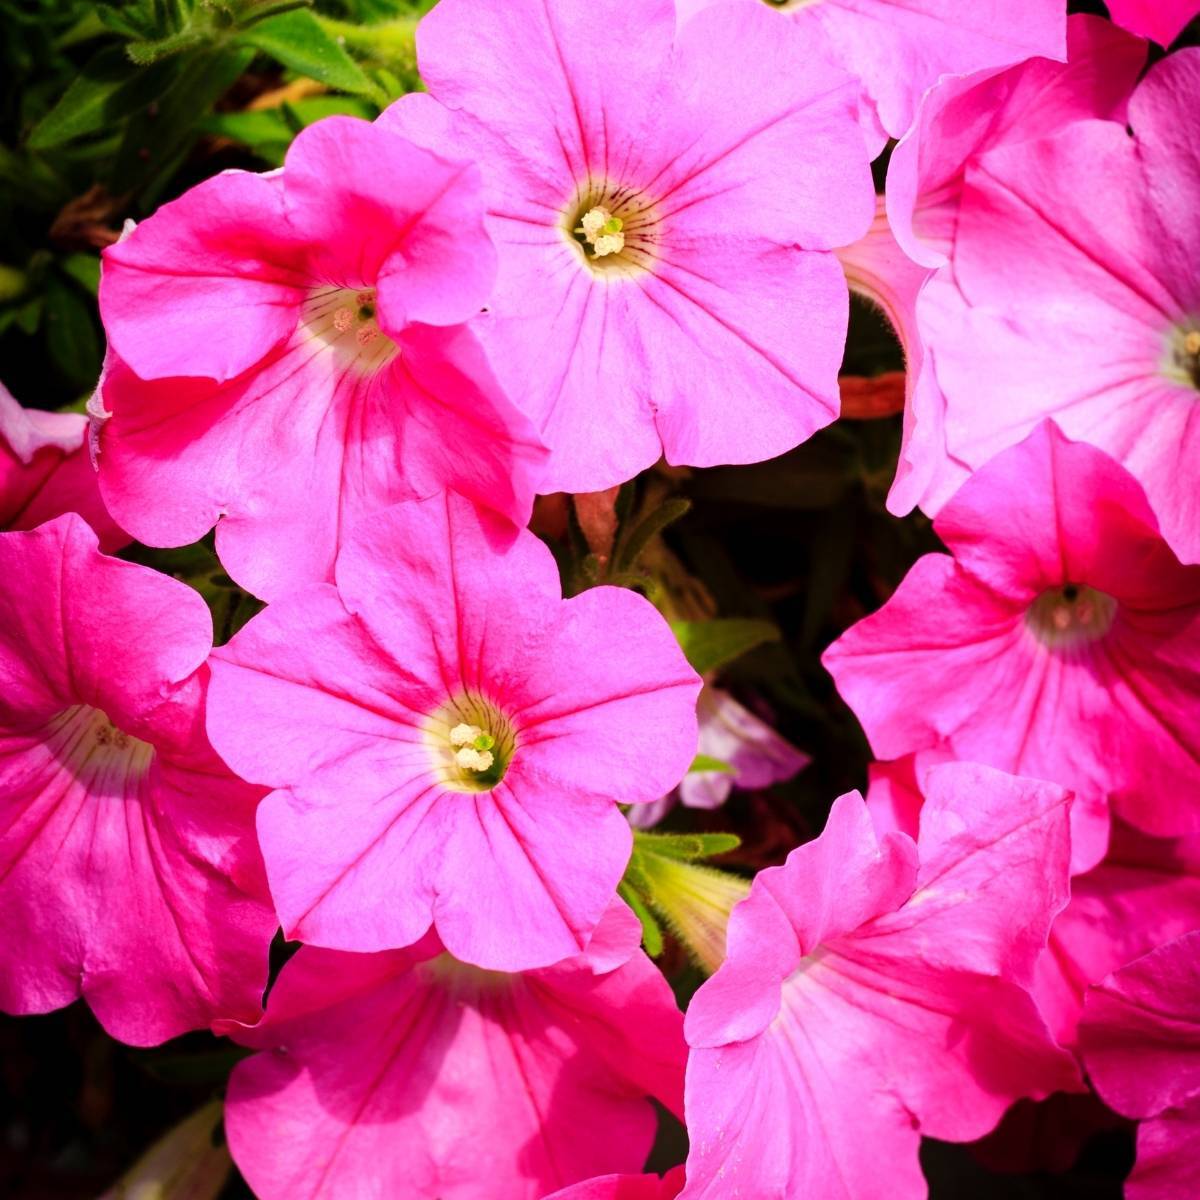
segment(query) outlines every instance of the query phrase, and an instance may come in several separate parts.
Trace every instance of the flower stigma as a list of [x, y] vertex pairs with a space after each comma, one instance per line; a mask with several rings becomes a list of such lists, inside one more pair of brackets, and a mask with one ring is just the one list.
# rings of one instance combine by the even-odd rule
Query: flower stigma
[[477, 792], [492, 790], [502, 779], [511, 763], [517, 747], [516, 733], [508, 718], [496, 705], [476, 694], [464, 693], [429, 716], [425, 726], [425, 740], [431, 751], [435, 769], [442, 783], [451, 790]]
[[307, 333], [322, 340], [343, 359], [364, 371], [377, 369], [399, 353], [398, 347], [381, 329], [378, 322], [375, 289], [323, 288], [312, 291], [302, 309], [301, 326]]
[[624, 249], [625, 237], [623, 232], [624, 222], [620, 217], [611, 215], [607, 209], [601, 206], [596, 206], [587, 211], [581, 219], [581, 224], [574, 232], [584, 234], [585, 241], [591, 246], [593, 254], [598, 258], [617, 253]]

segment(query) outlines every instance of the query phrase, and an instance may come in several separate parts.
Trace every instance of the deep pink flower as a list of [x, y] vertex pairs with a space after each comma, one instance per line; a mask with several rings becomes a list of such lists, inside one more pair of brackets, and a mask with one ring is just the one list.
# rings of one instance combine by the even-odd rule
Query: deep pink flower
[[1200, 837], [1152, 839], [1118, 822], [1113, 827], [1112, 843], [1103, 863], [1072, 881], [1071, 901], [1055, 921], [1048, 948], [1039, 962], [1033, 995], [1060, 1044], [1074, 1045], [1088, 987], [1151, 949], [1200, 926]]
[[710, 685], [703, 688], [697, 706], [699, 727], [697, 753], [731, 767], [733, 771], [709, 770], [688, 772], [674, 791], [655, 803], [636, 807], [629, 813], [631, 821], [636, 827], [647, 828], [657, 823], [679, 802], [688, 808], [713, 809], [725, 803], [734, 787], [744, 790], [762, 789], [789, 779], [812, 760], [779, 735], [772, 727], [741, 704], [729, 693]]
[[198, 594], [169, 576], [99, 554], [95, 535], [79, 517], [69, 514], [28, 533], [0, 534], [0, 919], [0, 1009], [19, 1014], [50, 1011], [83, 996], [111, 1035], [138, 1046], [157, 1043], [223, 1015], [254, 1020], [266, 982], [268, 945], [276, 927], [253, 834], [253, 811], [261, 793], [228, 773], [204, 735], [203, 714], [212, 631], [208, 610]]
[[155, 546], [188, 544], [217, 524], [217, 551], [232, 576], [257, 595], [272, 599], [295, 584], [329, 578], [341, 535], [356, 519], [399, 500], [455, 489], [524, 523], [545, 453], [528, 422], [501, 392], [466, 321], [486, 302], [495, 276], [495, 253], [486, 233], [478, 168], [418, 147], [388, 130], [352, 118], [332, 117], [301, 132], [293, 142], [282, 170], [263, 175], [225, 171], [170, 203], [105, 252], [100, 303], [113, 354], [102, 385], [101, 486], [110, 508], [139, 539]]
[[684, 1170], [679, 1166], [662, 1177], [654, 1175], [611, 1175], [572, 1185], [554, 1193], [545, 1200], [674, 1200], [684, 1186]]
[[245, 777], [277, 789], [259, 808], [258, 829], [274, 897], [288, 936], [338, 949], [375, 950], [411, 945], [433, 924], [450, 952], [464, 961], [505, 971], [541, 966], [580, 951], [607, 906], [630, 854], [631, 833], [615, 802], [647, 802], [669, 790], [689, 767], [696, 745], [695, 701], [700, 685], [666, 623], [643, 597], [618, 587], [598, 587], [564, 602], [553, 555], [534, 535], [522, 530], [514, 544], [500, 519], [453, 495], [387, 509], [350, 536], [336, 564], [337, 587], [316, 584], [271, 605], [215, 654], [208, 730], [220, 752]]
[[430, 96], [405, 96], [380, 119], [426, 145], [450, 147], [482, 165], [500, 276], [482, 332], [498, 373], [532, 414], [553, 452], [543, 489], [593, 493], [626, 480], [661, 457], [692, 465], [753, 462], [779, 455], [833, 420], [840, 409], [836, 377], [844, 346], [848, 303], [845, 283], [829, 250], [859, 238], [869, 221], [872, 191], [865, 148], [855, 126], [855, 83], [819, 57], [813, 32], [779, 20], [764, 8], [724, 7], [699, 15], [677, 34], [673, 0], [597, 0], [583, 5], [563, 0], [443, 0], [418, 29], [418, 57]]
[[231, 1078], [226, 1114], [230, 1147], [238, 1165], [261, 1200], [332, 1200], [365, 1195], [418, 1200], [537, 1200], [555, 1189], [602, 1173], [640, 1171], [654, 1139], [657, 1121], [649, 1097], [680, 1113], [685, 1050], [679, 1013], [666, 980], [637, 946], [641, 927], [623, 905], [614, 905], [585, 954], [533, 972], [506, 975], [463, 965], [450, 957], [432, 933], [411, 949], [362, 956], [303, 947], [285, 967], [270, 996], [266, 1018], [252, 1029], [230, 1030], [238, 1040], [265, 1051], [238, 1065]]
[[877, 837], [866, 805], [856, 793], [837, 800], [821, 837], [793, 851], [784, 867], [762, 870], [729, 922], [727, 962], [696, 994], [685, 1018], [690, 1055], [685, 1096], [690, 1140], [686, 1200], [723, 1200], [737, 1193], [757, 1200], [915, 1198], [926, 1195], [916, 1152], [921, 1134], [953, 1141], [973, 1140], [994, 1127], [1012, 1100], [1080, 1086], [1071, 1056], [1055, 1047], [1026, 989], [1054, 915], [1066, 901], [1069, 848], [1066, 792], [1052, 784], [1014, 778], [974, 765], [950, 764], [931, 771], [918, 841], [896, 832]]
[[[791, 21], [823, 36], [824, 53], [860, 79], [863, 126], [874, 153], [879, 151], [887, 137], [901, 137], [912, 124], [924, 93], [946, 75], [960, 75], [1014, 64], [1035, 56], [1061, 59], [1065, 51], [1065, 7], [1054, 0], [872, 0], [770, 0]], [[682, 18], [728, 0], [678, 0]], [[775, 86], [779, 77], [767, 77], [766, 86]], [[762, 0], [742, 0], [744, 4], [762, 5]]]
[[1152, 39], [1165, 46], [1171, 45], [1191, 19], [1200, 13], [1200, 4], [1195, 0], [1108, 0], [1107, 6], [1114, 21], [1132, 32]]
[[906, 351], [906, 399], [903, 446], [888, 507], [900, 516], [919, 504], [932, 514], [965, 477], [958, 465], [945, 460], [945, 400], [926, 346], [923, 321], [954, 288], [952, 258], [964, 186], [990, 151], [1052, 134], [1082, 120], [1101, 119], [1125, 122], [1127, 104], [1146, 58], [1146, 44], [1117, 30], [1108, 20], [1077, 14], [1069, 20], [1067, 64], [1036, 58], [1015, 67], [945, 80], [925, 97], [917, 122], [895, 148], [889, 163], [885, 217], [882, 207], [865, 239], [838, 252], [852, 289], [881, 305]]
[[1143, 1120], [1138, 1132], [1136, 1165], [1124, 1189], [1127, 1200], [1191, 1200], [1200, 1190], [1200, 932], [1192, 932], [1158, 948], [1120, 970], [1089, 992], [1081, 1033], [1085, 1063], [1094, 1086], [1109, 1106], [1126, 1116]]
[[931, 511], [974, 468], [1023, 437], [1041, 420], [1051, 415], [1069, 436], [1090, 441], [1123, 463], [1144, 486], [1166, 538], [1186, 562], [1200, 559], [1200, 425], [1193, 419], [1200, 399], [1200, 273], [1192, 233], [1200, 203], [1200, 142], [1188, 136], [1200, 87], [1200, 49], [1185, 49], [1164, 59], [1142, 80], [1128, 106], [1131, 135], [1115, 120], [1080, 121], [1056, 136], [994, 148], [967, 172], [955, 231], [952, 267], [933, 303], [926, 290], [919, 319], [946, 406], [941, 431], [920, 450], [930, 458], [924, 504]]
[[882, 759], [933, 748], [1019, 774], [1054, 780], [1077, 793], [1073, 822], [1076, 870], [1094, 865], [1104, 853], [1108, 806], [1147, 832], [1163, 836], [1200, 831], [1200, 710], [1193, 700], [1200, 686], [1200, 567], [1184, 567], [1164, 542], [1142, 490], [1128, 472], [1092, 446], [1070, 442], [1047, 422], [974, 474], [938, 516], [934, 527], [953, 554], [920, 558], [885, 607], [848, 630], [822, 659]]
[[101, 499], [95, 473], [84, 445], [88, 420], [81, 414], [49, 412], [23, 408], [0, 383], [0, 530], [28, 530], [70, 511], [83, 516], [99, 536], [101, 549], [110, 553], [126, 545], [130, 539], [114, 522]]

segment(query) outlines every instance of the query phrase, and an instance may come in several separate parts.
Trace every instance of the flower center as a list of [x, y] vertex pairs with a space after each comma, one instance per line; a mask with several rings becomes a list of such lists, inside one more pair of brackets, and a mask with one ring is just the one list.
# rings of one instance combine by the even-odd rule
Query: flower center
[[53, 719], [49, 726], [47, 743], [57, 758], [66, 765], [77, 778], [91, 780], [111, 779], [116, 784], [141, 777], [149, 767], [154, 755], [153, 746], [122, 731], [100, 709], [80, 704], [66, 709]]
[[399, 348], [380, 328], [377, 318], [376, 294], [374, 289], [330, 288], [313, 289], [302, 306], [301, 327], [311, 336], [324, 342], [344, 361], [365, 372], [377, 370], [399, 353]]
[[429, 716], [425, 729], [426, 740], [431, 750], [435, 769], [444, 786], [457, 791], [489, 791], [502, 780], [513, 758], [517, 745], [516, 732], [508, 718], [491, 702], [477, 695], [465, 693]]
[[650, 270], [657, 259], [661, 223], [655, 208], [639, 190], [606, 185], [598, 187], [590, 183], [580, 189], [573, 203], [564, 215], [563, 230], [579, 246], [582, 261], [595, 275], [628, 276]]
[[1177, 377], [1196, 390], [1200, 390], [1200, 327], [1177, 329], [1172, 339], [1170, 359], [1167, 365], [1168, 373]]
[[1027, 612], [1027, 622], [1037, 638], [1046, 646], [1056, 648], [1094, 641], [1104, 636], [1110, 628], [1116, 615], [1117, 603], [1112, 596], [1087, 586], [1068, 583], [1060, 587], [1047, 590], [1036, 599]]

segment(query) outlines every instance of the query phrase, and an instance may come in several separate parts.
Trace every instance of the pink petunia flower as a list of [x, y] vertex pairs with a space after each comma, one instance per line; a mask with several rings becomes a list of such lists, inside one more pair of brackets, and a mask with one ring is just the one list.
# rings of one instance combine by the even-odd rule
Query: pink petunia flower
[[1144, 486], [1167, 540], [1185, 561], [1200, 560], [1200, 428], [1193, 418], [1200, 395], [1200, 275], [1192, 234], [1200, 201], [1200, 143], [1182, 134], [1192, 127], [1200, 82], [1200, 49], [1185, 49], [1164, 59], [1141, 81], [1128, 106], [1130, 133], [1116, 120], [1080, 121], [1058, 135], [993, 149], [967, 173], [955, 231], [952, 269], [935, 301], [922, 304], [919, 320], [946, 405], [939, 430], [919, 451], [928, 458], [923, 506], [933, 512], [967, 474], [1051, 415], [1069, 436], [1090, 441], [1120, 461]]
[[420, 148], [387, 130], [350, 117], [330, 117], [297, 135], [280, 172], [223, 172], [164, 207], [105, 252], [100, 304], [112, 351], [102, 383], [99, 440], [102, 491], [111, 509], [140, 540], [152, 545], [186, 545], [217, 524], [217, 550], [230, 575], [252, 592], [270, 600], [299, 583], [329, 578], [340, 538], [353, 521], [397, 501], [453, 488], [523, 524], [545, 455], [530, 424], [500, 390], [466, 321], [486, 302], [495, 276], [495, 252], [486, 233], [478, 168]]
[[1107, 841], [1107, 807], [1148, 833], [1164, 836], [1200, 831], [1200, 712], [1193, 700], [1200, 685], [1200, 567], [1183, 567], [1164, 541], [1142, 490], [1128, 472], [1093, 446], [1071, 442], [1048, 422], [978, 471], [943, 509], [933, 526], [952, 552], [920, 558], [885, 607], [847, 631], [822, 658], [881, 759], [933, 748], [1020, 774], [1053, 780], [1077, 793], [1073, 822], [1076, 871], [1099, 862]]
[[1113, 974], [1089, 993], [1081, 1033], [1084, 1058], [1090, 1078], [1103, 1100], [1122, 1115], [1142, 1119], [1137, 1138], [1137, 1162], [1124, 1190], [1127, 1200], [1190, 1200], [1200, 1192], [1200, 1000], [1200, 932], [1191, 932], [1154, 950]]
[[612, 896], [631, 852], [631, 833], [615, 802], [650, 802], [676, 784], [695, 755], [697, 679], [666, 623], [645, 599], [628, 590], [601, 586], [564, 602], [553, 555], [531, 532], [513, 536], [500, 519], [453, 494], [386, 510], [351, 535], [336, 563], [337, 587], [316, 584], [271, 605], [215, 654], [208, 730], [221, 754], [245, 777], [276, 789], [259, 809], [258, 829], [274, 897], [288, 936], [336, 949], [379, 950], [414, 944], [433, 923], [449, 951], [463, 961], [505, 971], [541, 966], [581, 951]]
[[1033, 993], [1059, 1044], [1075, 1046], [1087, 988], [1152, 948], [1200, 927], [1200, 836], [1172, 839], [1152, 839], [1118, 822], [1114, 824], [1111, 847], [1101, 865], [1073, 880], [1071, 901], [1055, 921], [1048, 948], [1040, 960]]
[[224, 1015], [252, 1021], [260, 1011], [270, 941], [276, 927], [253, 834], [253, 810], [262, 793], [231, 775], [211, 749], [202, 726], [212, 632], [208, 610], [199, 595], [171, 577], [99, 554], [95, 535], [79, 517], [69, 514], [27, 533], [0, 534], [0, 859], [0, 1009], [21, 1014], [55, 1010], [83, 996], [111, 1035], [134, 1045], [155, 1044]]
[[952, 260], [964, 187], [990, 151], [1055, 133], [1083, 120], [1102, 119], [1125, 123], [1127, 104], [1146, 59], [1146, 44], [1099, 18], [1074, 14], [1068, 24], [1068, 60], [1065, 64], [1038, 57], [1015, 67], [945, 80], [925, 97], [917, 122], [895, 148], [889, 162], [885, 216], [883, 198], [875, 221], [864, 239], [839, 251], [852, 290], [880, 305], [903, 344], [906, 363], [906, 400], [902, 450], [888, 507], [901, 516], [918, 504], [932, 514], [965, 477], [961, 472], [942, 477], [953, 465], [944, 463], [946, 405], [926, 344], [925, 319], [955, 287]]
[[[1200, 927], [1200, 836], [1166, 839], [1148, 837], [1118, 820], [1113, 823], [1111, 838], [1102, 862], [1072, 880], [1070, 902], [1054, 921], [1046, 951], [1039, 956], [1032, 992], [1049, 1027], [1059, 1044], [1074, 1047], [1088, 987], [1158, 945]], [[916, 839], [924, 800], [922, 786], [929, 769], [945, 757], [935, 752], [925, 752], [892, 762], [871, 764], [867, 802], [877, 834], [896, 829]]]
[[661, 1177], [654, 1175], [612, 1175], [596, 1178], [566, 1187], [545, 1198], [545, 1200], [674, 1200], [684, 1186], [684, 1168], [678, 1167]]
[[[957, 0], [767, 0], [792, 22], [822, 35], [824, 53], [858, 78], [861, 90], [862, 123], [874, 154], [889, 137], [899, 138], [911, 127], [924, 93], [946, 75], [962, 75], [1011, 65], [1036, 56], [1061, 60], [1065, 51], [1065, 6], [1053, 0], [987, 0], [968, 3]], [[699, 11], [729, 0], [678, 0], [682, 19]], [[742, 0], [742, 4], [762, 6], [762, 0]], [[796, 60], [788, 68], [795, 71], [800, 64]], [[768, 87], [779, 82], [771, 76]]]
[[715, 809], [725, 803], [734, 787], [745, 790], [761, 789], [789, 779], [806, 766], [812, 760], [779, 735], [772, 727], [720, 688], [708, 685], [701, 692], [697, 706], [699, 728], [697, 754], [706, 756], [730, 767], [733, 771], [709, 770], [688, 772], [674, 791], [653, 804], [638, 806], [630, 811], [630, 821], [636, 827], [647, 828], [657, 823], [679, 802], [690, 808]]
[[760, 8], [723, 7], [701, 14], [677, 32], [673, 0], [595, 0], [585, 5], [559, 0], [443, 0], [419, 26], [418, 56], [431, 96], [404, 96], [380, 120], [429, 146], [450, 146], [483, 166], [491, 231], [500, 255], [500, 277], [481, 331], [498, 373], [535, 419], [553, 453], [542, 489], [592, 493], [627, 480], [659, 459], [699, 466], [770, 459], [804, 440], [839, 414], [837, 374], [844, 346], [849, 298], [831, 249], [858, 239], [870, 220], [872, 189], [866, 151], [855, 126], [855, 82], [819, 57], [813, 34]]
[[1200, 4], [1195, 0], [1107, 0], [1107, 6], [1114, 21], [1134, 33], [1151, 39], [1168, 47], [1179, 35], [1190, 21], [1200, 13]]
[[101, 498], [95, 473], [84, 445], [88, 421], [82, 414], [49, 412], [23, 408], [0, 383], [0, 530], [28, 530], [67, 512], [78, 512], [98, 534], [101, 549], [110, 554], [126, 545], [131, 540], [109, 514]]
[[657, 1121], [649, 1097], [680, 1113], [685, 1052], [680, 1014], [665, 979], [637, 946], [641, 927], [623, 905], [615, 904], [584, 954], [527, 974], [501, 974], [463, 965], [451, 957], [432, 933], [408, 950], [359, 955], [303, 947], [285, 967], [271, 993], [266, 1016], [255, 1028], [229, 1030], [239, 1041], [263, 1051], [237, 1066], [231, 1078], [225, 1119], [233, 1157], [261, 1200], [319, 1200], [368, 1195], [407, 1200], [537, 1200], [557, 1188], [604, 1173], [640, 1171], [653, 1142]]
[[731, 915], [726, 963], [697, 992], [685, 1017], [689, 1055], [685, 1101], [691, 1142], [684, 1200], [723, 1200], [732, 1195], [781, 1200], [807, 1195], [828, 1200], [916, 1199], [927, 1194], [916, 1155], [921, 1134], [958, 1142], [977, 1138], [995, 1126], [1013, 1099], [1080, 1087], [1071, 1056], [1054, 1045], [1026, 989], [1053, 917], [1066, 901], [1069, 852], [1067, 794], [1052, 784], [1014, 778], [971, 764], [950, 764], [931, 771], [918, 841], [899, 833], [876, 834], [866, 805], [856, 793], [837, 800], [821, 837], [794, 850], [784, 866], [760, 872], [746, 901]]

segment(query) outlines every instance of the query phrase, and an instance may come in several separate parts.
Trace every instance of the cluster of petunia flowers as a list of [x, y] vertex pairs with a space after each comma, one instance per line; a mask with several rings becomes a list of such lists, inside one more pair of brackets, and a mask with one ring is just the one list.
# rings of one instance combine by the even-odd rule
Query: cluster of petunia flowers
[[[405, 96], [373, 123], [333, 116], [299, 133], [278, 172], [223, 172], [161, 208], [105, 253], [100, 301], [110, 352], [87, 417], [27, 411], [0, 392], [0, 1009], [35, 1014], [84, 998], [111, 1035], [138, 1046], [209, 1027], [256, 1051], [233, 1070], [224, 1117], [233, 1158], [259, 1197], [558, 1200], [919, 1200], [921, 1136], [964, 1142], [989, 1135], [1016, 1102], [1097, 1094], [1140, 1127], [1130, 1198], [1182, 1200], [1200, 1190], [1200, 495], [1199, 50], [1177, 50], [1147, 70], [1148, 38], [1169, 44], [1198, 5], [1113, 0], [1114, 21], [1066, 14], [1062, 0], [807, 0], [770, 6], [757, 0], [440, 0], [417, 34], [424, 93]], [[836, 418], [850, 288], [881, 304], [903, 340], [908, 375], [903, 448], [890, 506], [927, 512], [949, 552], [922, 557], [884, 608], [849, 629], [823, 659], [877, 755], [868, 794], [837, 798], [823, 833], [757, 876], [728, 921], [724, 960], [681, 1013], [618, 889], [638, 824], [676, 801], [714, 807], [731, 786], [686, 775], [700, 744], [755, 787], [800, 769], [805, 758], [689, 666], [666, 620], [635, 591], [603, 585], [564, 600], [553, 554], [526, 528], [535, 494], [611, 489], [653, 464], [738, 464], [781, 455]], [[223, 568], [267, 607], [219, 649], [204, 600], [180, 580], [110, 555], [127, 543], [182, 547], [213, 529]], [[644, 1174], [658, 1105], [687, 1122], [688, 1162], [663, 1177]], [[278, 926], [301, 944], [262, 1001]], [[885, 194], [876, 198], [869, 164], [892, 138]]]

